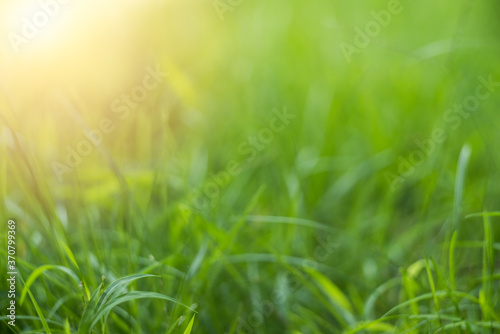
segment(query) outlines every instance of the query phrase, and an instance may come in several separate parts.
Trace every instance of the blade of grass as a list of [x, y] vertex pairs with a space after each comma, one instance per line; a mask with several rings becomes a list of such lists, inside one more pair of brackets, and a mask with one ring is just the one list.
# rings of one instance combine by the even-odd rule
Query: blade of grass
[[195, 315], [194, 315], [188, 325], [184, 332], [184, 334], [189, 334], [191, 333], [195, 318]]
[[29, 289], [36, 279], [46, 271], [49, 270], [57, 270], [67, 274], [74, 280], [78, 286], [79, 280], [76, 274], [70, 269], [63, 266], [51, 265], [45, 265], [38, 268], [34, 271], [32, 273], [28, 278], [26, 282], [22, 291], [20, 301], [20, 305], [22, 305], [25, 299], [27, 293]]
[[[46, 334], [50, 334], [52, 333], [42, 312], [39, 306], [31, 292], [29, 288], [28, 287], [27, 292], [34, 306], [38, 316], [46, 333]], [[21, 281], [25, 286], [25, 283], [23, 279], [21, 277]]]

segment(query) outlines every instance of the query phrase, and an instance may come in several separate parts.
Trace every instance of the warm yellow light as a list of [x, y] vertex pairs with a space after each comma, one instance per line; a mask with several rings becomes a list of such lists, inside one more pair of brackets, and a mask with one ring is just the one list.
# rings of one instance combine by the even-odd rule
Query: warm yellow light
[[[2, 5], [0, 18], [3, 54], [0, 60], [0, 85], [15, 105], [23, 104], [28, 110], [51, 96], [54, 92], [77, 91], [83, 96], [89, 96], [89, 108], [95, 108], [104, 105], [117, 94], [129, 88], [128, 84], [143, 73], [145, 67], [151, 64], [147, 48], [142, 46], [140, 33], [137, 22], [145, 18], [141, 14], [141, 9], [147, 9], [150, 1], [110, 0], [105, 2], [94, 0], [79, 1], [73, 0], [43, 0], [33, 1], [23, 0], [9, 2]], [[25, 106], [28, 101], [33, 103], [29, 106]]]

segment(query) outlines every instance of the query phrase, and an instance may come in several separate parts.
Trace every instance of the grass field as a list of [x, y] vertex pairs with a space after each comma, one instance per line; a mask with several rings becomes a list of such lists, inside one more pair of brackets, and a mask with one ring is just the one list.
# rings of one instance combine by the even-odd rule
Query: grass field
[[247, 0], [185, 1], [63, 1], [27, 2], [25, 6], [10, 0], [0, 5], [2, 49], [0, 56], [0, 173], [1, 333], [73, 333], [77, 334], [154, 333], [500, 333], [500, 176], [499, 169], [500, 89], [500, 2], [492, 0], [396, 1], [251, 1]]

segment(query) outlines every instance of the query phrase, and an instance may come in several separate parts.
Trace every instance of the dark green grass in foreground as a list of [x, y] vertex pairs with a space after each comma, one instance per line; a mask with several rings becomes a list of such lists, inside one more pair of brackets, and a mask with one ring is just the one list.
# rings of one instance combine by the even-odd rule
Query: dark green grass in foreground
[[[251, 197], [239, 215], [225, 219], [213, 210], [211, 219], [182, 203], [160, 215], [153, 211], [142, 218], [126, 196], [112, 218], [101, 223], [96, 219], [78, 222], [79, 232], [65, 226], [50, 206], [45, 209], [53, 215], [51, 228], [30, 234], [20, 222], [17, 237], [20, 241], [18, 263], [24, 282], [18, 285], [19, 293], [17, 322], [20, 328], [57, 333], [88, 333], [91, 328], [97, 333], [140, 332], [182, 332], [197, 311], [194, 327], [197, 332], [274, 332], [313, 333], [346, 332], [433, 332], [437, 330], [451, 332], [488, 333], [497, 331], [500, 325], [498, 273], [495, 269], [495, 255], [500, 246], [493, 240], [494, 224], [499, 212], [481, 212], [462, 217], [465, 179], [456, 178], [454, 206], [460, 212], [457, 220], [448, 219], [442, 224], [433, 226], [434, 234], [429, 243], [418, 241], [427, 231], [421, 227], [390, 241], [390, 254], [374, 239], [375, 229], [356, 235], [347, 228], [343, 230], [310, 220], [276, 216], [255, 216], [260, 212], [267, 213], [261, 199], [266, 193], [265, 186]], [[142, 231], [126, 218], [145, 219]], [[465, 171], [469, 160], [462, 159], [456, 169]], [[90, 217], [101, 213], [87, 209], [84, 213]], [[412, 259], [406, 264], [404, 255]], [[465, 230], [476, 231], [464, 235]]]

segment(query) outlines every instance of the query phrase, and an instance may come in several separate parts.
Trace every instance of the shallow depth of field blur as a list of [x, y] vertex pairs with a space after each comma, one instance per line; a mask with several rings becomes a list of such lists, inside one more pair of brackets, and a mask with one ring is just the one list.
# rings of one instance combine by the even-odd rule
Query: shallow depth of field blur
[[[500, 2], [492, 0], [427, 1], [393, 0], [348, 1], [152, 0], [100, 1], [3, 1], [0, 5], [0, 291], [1, 333], [294, 333], [500, 333], [500, 144]], [[16, 327], [8, 325], [7, 310], [7, 220], [16, 221]], [[134, 274], [118, 283], [110, 296], [109, 284]], [[108, 308], [97, 317], [99, 304]]]

